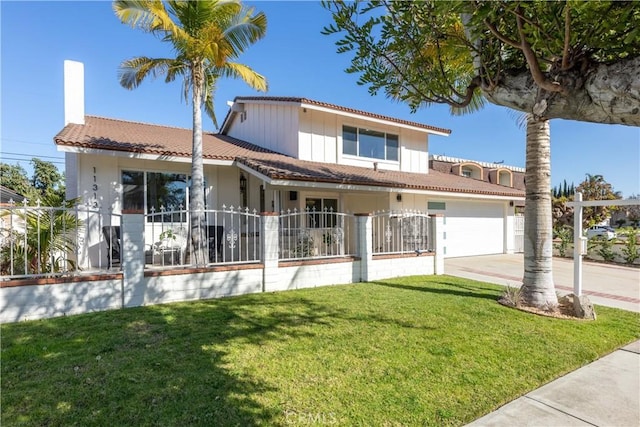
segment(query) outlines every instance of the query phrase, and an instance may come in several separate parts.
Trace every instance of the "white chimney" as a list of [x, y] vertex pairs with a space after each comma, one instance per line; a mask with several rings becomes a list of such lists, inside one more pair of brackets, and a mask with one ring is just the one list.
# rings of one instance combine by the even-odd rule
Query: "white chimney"
[[83, 63], [69, 60], [64, 60], [64, 94], [65, 126], [70, 123], [79, 124], [84, 124], [84, 72], [84, 68]]

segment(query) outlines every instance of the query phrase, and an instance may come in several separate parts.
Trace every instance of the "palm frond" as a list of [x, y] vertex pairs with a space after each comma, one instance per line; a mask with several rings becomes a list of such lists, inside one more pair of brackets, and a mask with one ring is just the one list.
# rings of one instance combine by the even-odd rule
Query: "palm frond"
[[266, 78], [252, 69], [248, 66], [243, 64], [232, 62], [227, 62], [221, 70], [221, 76], [224, 77], [240, 78], [252, 88], [256, 90], [265, 92], [268, 90], [268, 86]]
[[262, 12], [252, 16], [254, 8], [243, 8], [241, 12], [231, 17], [231, 19], [223, 34], [224, 40], [228, 42], [233, 53], [232, 57], [236, 57], [254, 43], [264, 37], [266, 33], [267, 21], [266, 15]]
[[163, 2], [158, 0], [117, 0], [113, 2], [113, 10], [120, 21], [134, 28], [139, 28], [148, 32], [159, 32], [170, 35], [173, 38], [184, 38], [188, 36], [181, 27], [175, 23], [170, 14], [165, 7]]
[[216, 88], [219, 75], [218, 75], [210, 71], [206, 74], [205, 83], [205, 87], [203, 93], [203, 104], [206, 114], [211, 118], [216, 129], [219, 127], [215, 113], [214, 104], [214, 96]]
[[176, 75], [185, 73], [185, 65], [175, 59], [167, 58], [136, 57], [123, 61], [120, 65], [118, 71], [118, 77], [121, 85], [128, 89], [132, 89], [138, 87], [146, 77], [150, 75], [155, 78], [161, 75], [165, 75], [168, 81], [172, 81]]

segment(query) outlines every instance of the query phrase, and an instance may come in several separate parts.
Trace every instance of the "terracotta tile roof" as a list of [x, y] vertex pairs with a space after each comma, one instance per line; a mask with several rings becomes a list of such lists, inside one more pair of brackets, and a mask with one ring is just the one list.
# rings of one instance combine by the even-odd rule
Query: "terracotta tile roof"
[[335, 183], [341, 184], [360, 185], [460, 193], [469, 193], [502, 196], [518, 198], [525, 196], [523, 191], [482, 181], [432, 170], [425, 174], [367, 168], [307, 161], [289, 158], [280, 159], [272, 158], [250, 158], [238, 157], [237, 161], [273, 179]]
[[[218, 134], [203, 133], [203, 154], [205, 159], [234, 160], [272, 179], [372, 186], [459, 193], [468, 193], [519, 198], [524, 197], [524, 191], [432, 170], [427, 174], [423, 174], [384, 170], [300, 160], [265, 149], [241, 140]], [[61, 146], [184, 157], [191, 158], [192, 131], [188, 129], [139, 123], [91, 116], [86, 116], [84, 125], [70, 124], [54, 137], [55, 143]]]
[[[91, 116], [85, 116], [85, 125], [73, 124], [68, 124], [54, 138], [55, 143], [60, 146], [70, 146], [74, 147], [151, 154], [180, 157], [191, 157], [192, 147], [192, 130], [188, 129], [157, 125]], [[203, 132], [203, 155], [204, 159], [233, 160], [238, 156], [245, 156], [249, 153], [255, 152], [270, 153], [269, 150], [228, 136]]]
[[[354, 114], [377, 119], [433, 131], [446, 134], [450, 134], [451, 130], [412, 121], [405, 120], [392, 117], [341, 106], [329, 103], [313, 100], [307, 98], [293, 97], [283, 97], [251, 96], [240, 97], [234, 98], [234, 102], [253, 101], [272, 102], [295, 103], [313, 105], [330, 109]], [[229, 115], [224, 120], [225, 123]]]

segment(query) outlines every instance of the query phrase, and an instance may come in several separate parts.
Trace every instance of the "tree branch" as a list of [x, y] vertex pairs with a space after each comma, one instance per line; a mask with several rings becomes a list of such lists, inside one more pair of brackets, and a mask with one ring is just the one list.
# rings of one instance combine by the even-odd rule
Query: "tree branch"
[[491, 23], [485, 18], [483, 21], [484, 23], [491, 32], [495, 36], [501, 41], [517, 49], [521, 50], [522, 48], [521, 44], [507, 37], [498, 31], [497, 27], [492, 23]]
[[524, 30], [523, 20], [519, 8], [516, 14], [516, 20], [521, 42], [521, 49], [524, 55], [535, 83], [541, 88], [550, 92], [565, 92], [565, 90], [558, 84], [554, 82], [549, 82], [545, 77], [539, 65], [537, 58], [526, 37]]
[[565, 6], [565, 27], [563, 56], [562, 57], [562, 70], [564, 71], [570, 68], [569, 54], [570, 42], [570, 7], [568, 3]]
[[[461, 98], [462, 96], [446, 77], [441, 56], [440, 45], [436, 37], [437, 58], [439, 63], [441, 76], [447, 81], [448, 88], [456, 97]], [[439, 97], [440, 101], [446, 101], [447, 104], [459, 108], [467, 106], [471, 100], [467, 92], [465, 95], [465, 99], [462, 103], [452, 100]], [[385, 0], [383, 3], [395, 24], [399, 26], [401, 23], [389, 3]], [[407, 34], [407, 37], [414, 47], [414, 50], [419, 53], [420, 56], [423, 60], [422, 49], [411, 35]], [[398, 67], [393, 67], [397, 70], [398, 70]], [[418, 91], [413, 84], [412, 86]]]

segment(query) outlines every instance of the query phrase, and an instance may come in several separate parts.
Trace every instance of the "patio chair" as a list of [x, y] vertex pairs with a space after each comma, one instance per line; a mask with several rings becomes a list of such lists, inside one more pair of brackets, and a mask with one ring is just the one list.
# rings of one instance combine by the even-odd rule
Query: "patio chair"
[[207, 231], [208, 235], [209, 253], [209, 261], [212, 262], [219, 261], [223, 261], [222, 256], [222, 247], [224, 236], [224, 227], [220, 225], [216, 226], [209, 226]]
[[120, 265], [121, 261], [121, 241], [120, 226], [102, 226], [102, 232], [104, 236], [107, 247], [107, 254], [108, 268], [111, 268], [116, 265]]

